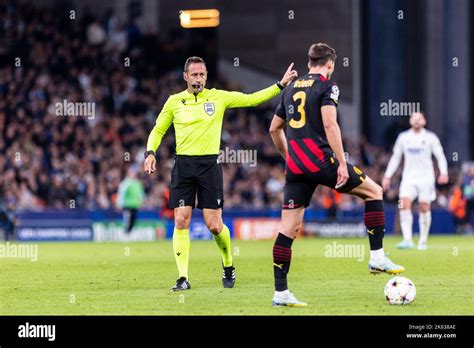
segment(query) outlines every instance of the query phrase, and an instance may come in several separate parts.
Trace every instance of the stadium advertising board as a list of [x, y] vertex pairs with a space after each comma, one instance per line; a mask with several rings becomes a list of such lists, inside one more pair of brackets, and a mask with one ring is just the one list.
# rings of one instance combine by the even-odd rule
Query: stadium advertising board
[[94, 241], [100, 242], [111, 241], [119, 242], [140, 241], [152, 241], [164, 238], [166, 229], [166, 223], [161, 220], [149, 221], [145, 220], [137, 222], [133, 229], [130, 233], [126, 233], [124, 229], [123, 222], [119, 219], [114, 221], [100, 222], [93, 222], [92, 227], [94, 234]]
[[92, 240], [93, 231], [90, 224], [69, 225], [67, 221], [57, 225], [36, 225], [33, 221], [17, 227], [17, 238], [21, 241], [88, 241]]
[[329, 220], [327, 221], [309, 221], [304, 223], [303, 230], [303, 235], [309, 236], [328, 237], [366, 237], [366, 232], [365, 225], [361, 222], [356, 220], [340, 221], [341, 220], [335, 221]]
[[[194, 218], [191, 222], [189, 229], [190, 240], [212, 240], [213, 238], [211, 233], [202, 218]], [[173, 237], [174, 226], [174, 222], [172, 221], [168, 223], [166, 234], [166, 239], [172, 239]]]
[[280, 224], [280, 218], [238, 218], [234, 220], [233, 224], [234, 232], [234, 236], [236, 239], [247, 240], [270, 239], [274, 239], [277, 235], [279, 230]]

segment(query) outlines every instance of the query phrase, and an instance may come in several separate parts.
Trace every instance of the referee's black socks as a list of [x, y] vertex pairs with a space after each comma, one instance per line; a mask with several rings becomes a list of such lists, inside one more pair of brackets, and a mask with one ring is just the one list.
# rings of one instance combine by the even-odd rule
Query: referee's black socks
[[279, 233], [274, 244], [273, 249], [273, 263], [275, 283], [275, 291], [284, 291], [288, 289], [287, 280], [287, 275], [289, 271], [291, 261], [291, 257], [292, 253], [291, 246], [294, 240], [286, 236], [281, 233]]

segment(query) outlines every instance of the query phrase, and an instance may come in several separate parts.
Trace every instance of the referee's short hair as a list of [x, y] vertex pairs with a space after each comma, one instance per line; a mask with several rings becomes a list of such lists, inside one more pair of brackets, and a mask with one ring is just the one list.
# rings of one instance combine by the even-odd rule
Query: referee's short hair
[[334, 62], [337, 57], [336, 52], [333, 48], [328, 45], [324, 43], [317, 43], [310, 46], [308, 53], [308, 58], [310, 66], [314, 67], [317, 66], [322, 66], [326, 64], [330, 60]]
[[194, 56], [187, 58], [187, 59], [184, 66], [184, 71], [187, 72], [190, 64], [195, 63], [201, 63], [205, 65], [206, 65], [204, 60], [201, 57]]

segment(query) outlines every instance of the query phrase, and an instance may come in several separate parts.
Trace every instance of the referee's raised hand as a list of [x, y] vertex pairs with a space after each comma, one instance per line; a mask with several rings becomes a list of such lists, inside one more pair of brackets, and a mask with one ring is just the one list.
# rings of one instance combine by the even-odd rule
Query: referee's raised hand
[[280, 81], [280, 84], [284, 87], [285, 87], [292, 81], [299, 76], [296, 70], [292, 70], [294, 63], [292, 62], [289, 66], [284, 75]]
[[150, 154], [150, 155], [147, 156], [144, 163], [144, 169], [147, 174], [151, 174], [155, 172], [156, 170], [156, 160], [155, 156]]

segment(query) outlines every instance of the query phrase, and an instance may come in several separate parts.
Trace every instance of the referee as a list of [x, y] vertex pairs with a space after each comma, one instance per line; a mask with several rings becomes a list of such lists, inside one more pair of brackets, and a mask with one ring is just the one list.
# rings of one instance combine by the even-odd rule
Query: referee
[[232, 261], [229, 228], [222, 223], [222, 208], [224, 203], [222, 170], [218, 160], [223, 118], [225, 109], [256, 106], [278, 95], [282, 89], [297, 77], [297, 72], [292, 69], [293, 63], [289, 66], [282, 79], [274, 85], [251, 94], [213, 89], [206, 89], [207, 71], [204, 59], [194, 56], [186, 60], [183, 76], [187, 84], [187, 89], [168, 98], [148, 138], [145, 155], [144, 170], [149, 175], [156, 170], [155, 152], [170, 125], [174, 124], [176, 140], [176, 157], [171, 176], [169, 207], [174, 210], [175, 222], [173, 237], [173, 245], [179, 276], [175, 286], [170, 289], [176, 291], [190, 289], [188, 274], [188, 267], [190, 244], [189, 229], [192, 212], [197, 198], [197, 208], [202, 209], [205, 222], [212, 234], [222, 256], [223, 273], [222, 280], [224, 288], [233, 288], [235, 281], [235, 269]]

